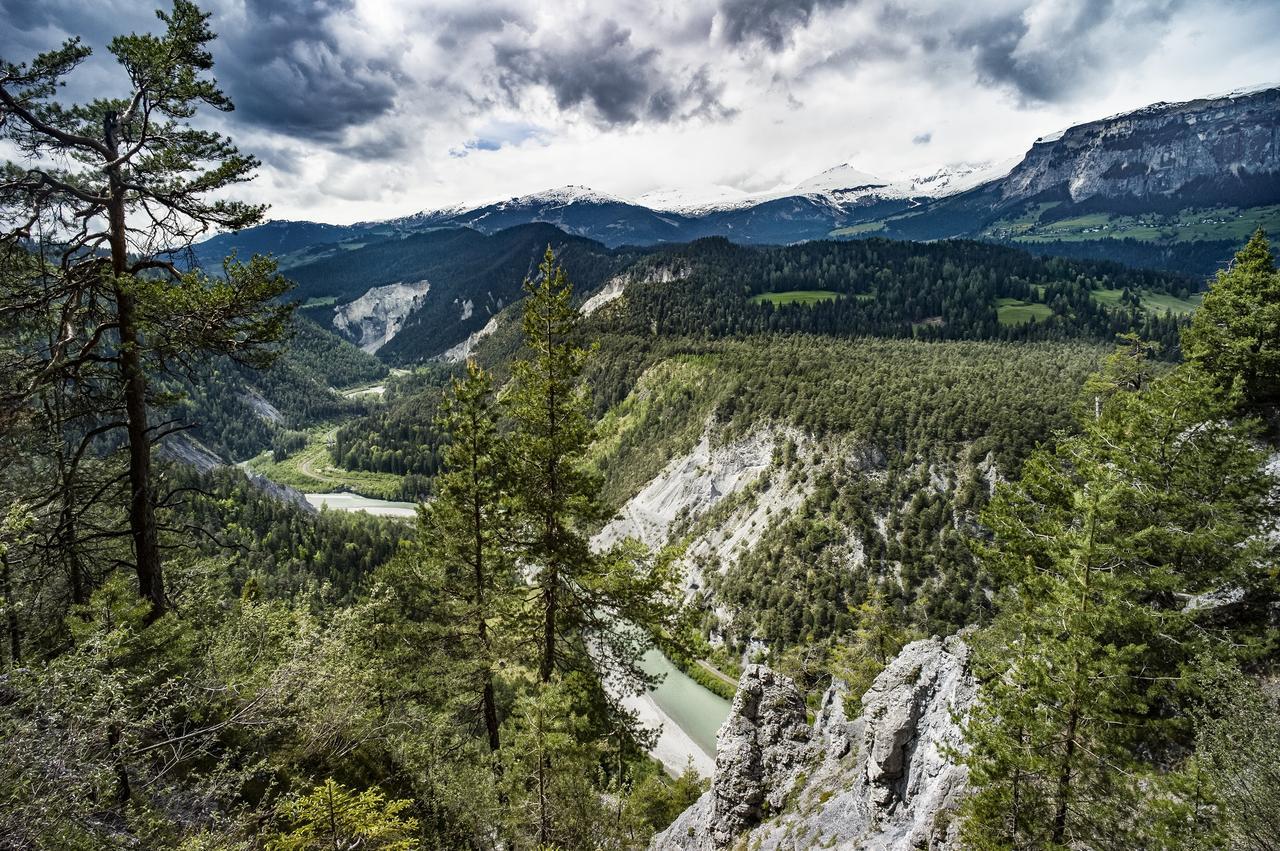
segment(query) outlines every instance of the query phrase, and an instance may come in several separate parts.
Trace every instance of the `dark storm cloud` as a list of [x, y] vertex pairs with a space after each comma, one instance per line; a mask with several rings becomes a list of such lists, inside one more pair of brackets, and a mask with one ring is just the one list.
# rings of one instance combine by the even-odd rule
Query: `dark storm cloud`
[[659, 50], [638, 45], [631, 39], [631, 31], [607, 20], [593, 32], [559, 33], [535, 47], [524, 43], [494, 45], [501, 84], [514, 99], [528, 85], [545, 85], [551, 90], [560, 109], [587, 107], [607, 125], [628, 125], [643, 121], [668, 122], [697, 117], [725, 117], [734, 114], [720, 102], [722, 86], [713, 81], [706, 66], [673, 74], [659, 66]]
[[[345, 0], [208, 0], [201, 7], [213, 14], [211, 25], [218, 36], [212, 45], [216, 79], [237, 106], [230, 122], [253, 126], [331, 147], [341, 143], [345, 129], [370, 121], [392, 110], [402, 78], [392, 58], [370, 59], [346, 54], [329, 24], [334, 17], [349, 13], [353, 4]], [[68, 94], [76, 100], [103, 95], [93, 88], [110, 77], [112, 61], [103, 48], [115, 34], [136, 31], [160, 31], [153, 9], [168, 7], [168, 2], [88, 2], [72, 0], [4, 0], [1, 10], [8, 26], [0, 27], [0, 58], [25, 61], [39, 51], [51, 49], [69, 34], [80, 35], [97, 53], [87, 67], [72, 75]]]
[[731, 44], [736, 45], [757, 41], [776, 52], [784, 49], [790, 43], [793, 32], [807, 26], [815, 10], [822, 8], [832, 8], [844, 5], [848, 0], [721, 0], [718, 12], [724, 38]]
[[918, 134], [912, 138], [912, 143], [915, 145], [928, 145], [932, 140], [932, 131]]
[[[1180, 0], [1125, 0], [1118, 4], [1112, 0], [1085, 0], [1081, 3], [1060, 5], [1048, 38], [1041, 32], [1030, 44], [1031, 28], [1022, 10], [1007, 12], [956, 28], [951, 34], [954, 45], [970, 52], [980, 82], [1013, 90], [1024, 103], [1064, 101], [1088, 89], [1096, 79], [1120, 62], [1131, 62], [1153, 49], [1172, 13], [1182, 4]], [[1113, 37], [1119, 32], [1126, 36], [1118, 45]]]
[[350, 13], [352, 2], [342, 0], [245, 0], [242, 26], [231, 30], [225, 24], [215, 45], [219, 79], [236, 104], [238, 120], [299, 138], [331, 145], [340, 143], [347, 128], [370, 121], [392, 111], [402, 78], [393, 57], [372, 59], [347, 54], [330, 26], [330, 19]]

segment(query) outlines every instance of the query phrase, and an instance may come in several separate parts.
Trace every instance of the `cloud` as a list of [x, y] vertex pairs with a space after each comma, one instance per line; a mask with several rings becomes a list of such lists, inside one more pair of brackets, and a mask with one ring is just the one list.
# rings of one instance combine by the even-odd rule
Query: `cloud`
[[1180, 0], [1086, 0], [1068, 4], [1057, 0], [1040, 0], [955, 27], [950, 34], [952, 43], [971, 55], [979, 81], [1013, 91], [1024, 103], [1064, 101], [1087, 90], [1121, 64], [1134, 64], [1154, 50], [1167, 30], [1169, 20], [1184, 3]]
[[722, 36], [730, 45], [737, 45], [757, 41], [772, 51], [781, 51], [788, 46], [795, 31], [807, 27], [816, 9], [841, 7], [847, 0], [722, 0], [716, 15]]
[[[399, 215], [427, 207], [516, 195], [568, 182], [621, 195], [689, 185], [720, 184], [755, 190], [794, 184], [853, 155], [859, 168], [878, 174], [934, 171], [940, 163], [1014, 156], [1044, 132], [1160, 100], [1176, 100], [1280, 77], [1280, 5], [1273, 0], [830, 0], [563, 0], [555, 5], [509, 0], [197, 0], [213, 14], [215, 75], [238, 107], [231, 115], [201, 113], [196, 120], [227, 134], [264, 161], [258, 181], [238, 188], [245, 199], [273, 203], [275, 215], [341, 221]], [[68, 101], [118, 95], [128, 85], [104, 47], [117, 32], [158, 30], [153, 11], [171, 0], [0, 0], [0, 57], [19, 62], [78, 33], [97, 53], [69, 78]]]
[[236, 104], [238, 120], [296, 137], [330, 145], [342, 142], [347, 128], [364, 124], [394, 110], [399, 87], [407, 82], [396, 64], [394, 50], [383, 56], [353, 47], [353, 40], [342, 40], [336, 22], [352, 17], [354, 5], [348, 0], [245, 0], [243, 14], [232, 26], [225, 25], [214, 47], [220, 82]]
[[502, 86], [516, 102], [525, 88], [534, 84], [548, 87], [561, 110], [584, 109], [606, 126], [631, 125], [643, 121], [668, 122], [686, 120], [696, 117], [725, 118], [734, 113], [720, 102], [723, 87], [714, 82], [706, 65], [674, 71], [662, 67], [660, 50], [635, 44], [631, 31], [608, 19], [594, 30], [553, 30], [535, 43], [512, 41], [496, 46], [495, 55]]

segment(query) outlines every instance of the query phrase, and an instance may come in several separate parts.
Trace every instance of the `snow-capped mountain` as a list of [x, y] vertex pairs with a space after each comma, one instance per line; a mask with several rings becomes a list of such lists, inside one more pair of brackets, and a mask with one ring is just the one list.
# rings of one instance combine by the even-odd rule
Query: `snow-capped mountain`
[[910, 174], [878, 174], [845, 162], [791, 186], [755, 193], [714, 185], [668, 189], [625, 200], [578, 184], [489, 202], [428, 210], [401, 219], [341, 227], [296, 223], [272, 223], [236, 234], [220, 236], [198, 248], [198, 256], [219, 259], [234, 247], [244, 254], [264, 248], [303, 259], [318, 257], [336, 243], [393, 237], [421, 231], [464, 227], [488, 234], [525, 223], [544, 222], [611, 247], [688, 241], [718, 235], [740, 243], [783, 243], [822, 238], [856, 225], [855, 233], [915, 239], [981, 235], [992, 222], [1035, 200], [1060, 205], [1063, 214], [1083, 204], [1089, 212], [1172, 210], [1189, 207], [1280, 205], [1280, 86], [1263, 86], [1174, 104], [1160, 103], [1041, 136], [1020, 159], [994, 163], [959, 163]]
[[632, 203], [658, 211], [683, 213], [692, 215], [716, 209], [728, 209], [757, 202], [763, 197], [758, 193], [749, 193], [735, 187], [713, 184], [699, 186], [662, 189], [645, 193], [632, 199]]
[[711, 185], [703, 187], [659, 190], [636, 197], [632, 202], [652, 209], [698, 216], [721, 211], [738, 210], [785, 198], [804, 197], [816, 199], [833, 206], [862, 205], [873, 201], [940, 198], [961, 192], [1008, 174], [1021, 158], [1012, 158], [1000, 162], [960, 163], [943, 166], [923, 173], [882, 177], [863, 171], [848, 162], [832, 167], [793, 186], [752, 193], [725, 186]]

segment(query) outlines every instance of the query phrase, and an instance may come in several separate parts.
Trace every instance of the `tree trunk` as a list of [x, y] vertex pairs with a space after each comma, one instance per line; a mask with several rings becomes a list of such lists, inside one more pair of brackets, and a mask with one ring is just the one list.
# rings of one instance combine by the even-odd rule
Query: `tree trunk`
[[550, 683], [554, 669], [555, 647], [556, 640], [557, 592], [558, 578], [552, 565], [548, 565], [544, 579], [543, 594], [544, 598], [543, 655], [540, 666], [539, 674], [541, 683]]
[[1066, 736], [1066, 747], [1057, 782], [1055, 813], [1052, 830], [1052, 841], [1054, 845], [1061, 845], [1066, 832], [1068, 806], [1074, 755], [1076, 747], [1076, 730], [1079, 719], [1078, 712], [1074, 704], [1069, 715]]
[[[1052, 843], [1060, 846], [1065, 836], [1072, 778], [1074, 756], [1077, 746], [1078, 725], [1081, 719], [1081, 698], [1084, 685], [1082, 681], [1081, 660], [1078, 654], [1072, 662], [1071, 691], [1065, 734], [1065, 750], [1059, 770], [1055, 795], [1055, 811], [1052, 829]], [[1091, 500], [1088, 517], [1088, 534], [1082, 567], [1079, 615], [1081, 619], [1088, 618], [1092, 563], [1097, 521], [1098, 496], [1094, 494]]]
[[559, 584], [557, 519], [554, 515], [560, 501], [558, 474], [558, 463], [559, 459], [556, 384], [553, 329], [549, 317], [546, 323], [547, 403], [547, 438], [548, 447], [546, 516], [544, 520], [544, 531], [549, 559], [545, 569], [543, 589], [544, 599], [544, 639], [543, 656], [540, 667], [540, 678], [543, 683], [550, 682], [554, 669]]
[[486, 669], [483, 690], [483, 709], [491, 752], [497, 752], [500, 747], [499, 724], [496, 709], [496, 703], [492, 677], [492, 673]]
[[[120, 279], [126, 274], [128, 255], [124, 190], [117, 168], [108, 169], [112, 199], [108, 207], [111, 263], [120, 339], [120, 367], [124, 394], [129, 452], [130, 508], [129, 515], [140, 595], [150, 602], [149, 622], [165, 613], [166, 605], [151, 483], [151, 451], [148, 425], [147, 382], [142, 360], [134, 296], [120, 287]], [[110, 112], [104, 122], [104, 139], [114, 158], [117, 150], [117, 116]]]
[[2, 587], [6, 612], [6, 626], [9, 642], [9, 653], [12, 663], [16, 666], [21, 663], [21, 635], [17, 615], [17, 611], [13, 595], [11, 573], [11, 566], [7, 555], [0, 555], [0, 583]]

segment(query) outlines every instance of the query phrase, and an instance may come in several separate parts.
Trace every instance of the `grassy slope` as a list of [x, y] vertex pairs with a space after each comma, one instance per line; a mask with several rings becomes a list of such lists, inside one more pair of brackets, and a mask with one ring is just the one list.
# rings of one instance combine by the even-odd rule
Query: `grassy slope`
[[1046, 305], [1038, 303], [1033, 303], [1011, 298], [998, 298], [997, 303], [998, 322], [1002, 325], [1017, 325], [1024, 324], [1032, 320], [1043, 321], [1052, 315], [1052, 310]]
[[[1171, 311], [1179, 315], [1184, 315], [1194, 311], [1199, 304], [1202, 294], [1194, 294], [1188, 299], [1180, 299], [1172, 295], [1147, 291], [1141, 291], [1139, 295], [1140, 302], [1143, 308], [1151, 313], [1160, 313]], [[1099, 302], [1108, 306], [1115, 306], [1119, 304], [1122, 293], [1118, 288], [1107, 290], [1096, 290], [1092, 293], [1092, 297]]]
[[981, 236], [1013, 240], [1017, 242], [1076, 241], [1129, 238], [1147, 242], [1169, 243], [1224, 240], [1243, 243], [1259, 226], [1272, 232], [1280, 228], [1280, 205], [1242, 209], [1231, 207], [1184, 210], [1172, 215], [1161, 214], [1123, 215], [1096, 213], [1041, 223], [1040, 214], [1058, 205], [1051, 203], [1038, 205], [1020, 217], [999, 220], [984, 230]]
[[335, 430], [334, 426], [319, 426], [309, 430], [307, 446], [278, 463], [273, 460], [270, 452], [263, 452], [246, 463], [250, 469], [278, 483], [311, 493], [326, 493], [349, 491], [368, 497], [387, 499], [397, 499], [401, 485], [401, 477], [392, 474], [348, 470], [333, 466], [328, 451], [328, 444]]
[[809, 305], [827, 301], [833, 301], [839, 298], [840, 294], [834, 292], [821, 290], [798, 290], [792, 291], [763, 293], [753, 296], [750, 300], [755, 303], [768, 302], [777, 305], [782, 305], [795, 303]]

